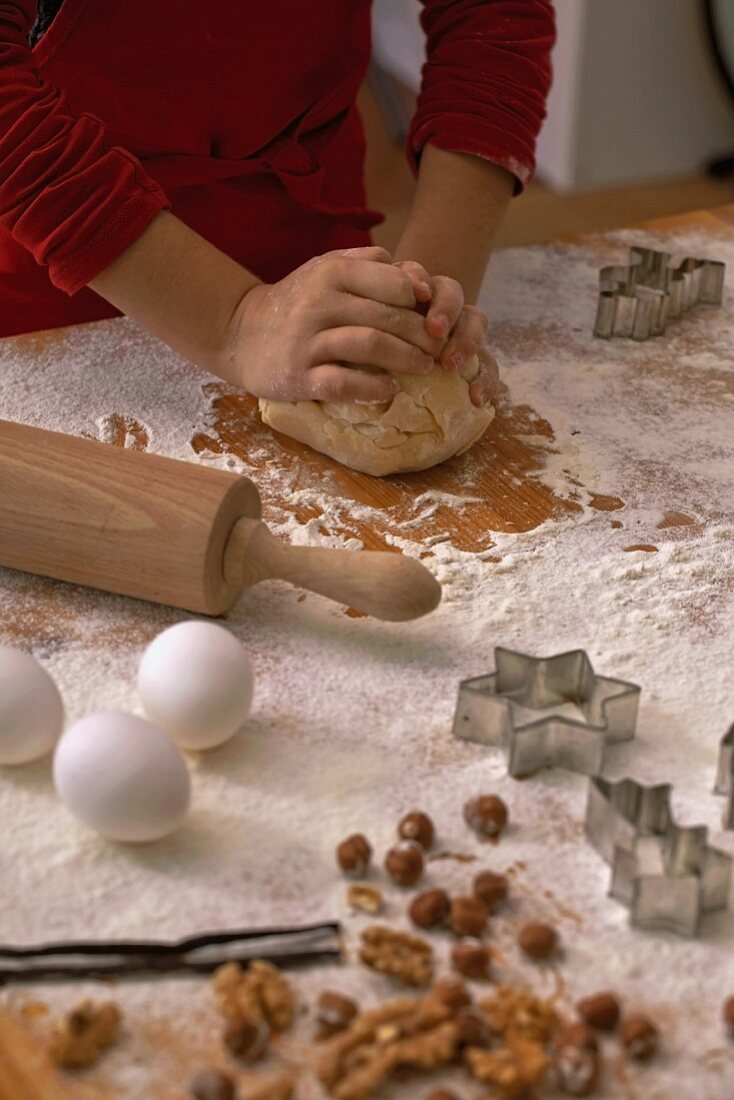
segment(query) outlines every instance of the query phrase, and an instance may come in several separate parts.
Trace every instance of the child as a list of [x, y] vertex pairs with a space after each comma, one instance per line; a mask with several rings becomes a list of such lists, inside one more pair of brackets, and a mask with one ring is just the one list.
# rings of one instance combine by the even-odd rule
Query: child
[[363, 183], [363, 135], [354, 101], [369, 63], [370, 0], [50, 0], [0, 0], [0, 335], [127, 314], [202, 367], [264, 398], [375, 402], [389, 399], [397, 386], [390, 375], [359, 370], [360, 363], [398, 373], [457, 368], [477, 352], [484, 368], [472, 388], [472, 401], [487, 402], [497, 382], [496, 366], [486, 346], [486, 317], [473, 306], [496, 230], [511, 196], [529, 179], [549, 81], [553, 23], [551, 0], [422, 0], [428, 51], [421, 93], [407, 144], [419, 181], [413, 208], [394, 257], [370, 245], [369, 230], [380, 218], [366, 207]]

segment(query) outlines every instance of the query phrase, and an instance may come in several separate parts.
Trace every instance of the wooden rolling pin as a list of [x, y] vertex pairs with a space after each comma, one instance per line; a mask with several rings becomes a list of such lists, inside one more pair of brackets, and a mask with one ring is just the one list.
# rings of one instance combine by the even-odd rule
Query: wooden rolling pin
[[407, 621], [432, 611], [440, 601], [441, 586], [420, 562], [396, 553], [351, 551], [285, 546], [262, 524], [259, 493], [251, 480], [227, 472], [0, 420], [0, 565], [210, 615], [222, 614], [235, 603], [244, 587], [272, 578], [285, 580], [387, 621]]

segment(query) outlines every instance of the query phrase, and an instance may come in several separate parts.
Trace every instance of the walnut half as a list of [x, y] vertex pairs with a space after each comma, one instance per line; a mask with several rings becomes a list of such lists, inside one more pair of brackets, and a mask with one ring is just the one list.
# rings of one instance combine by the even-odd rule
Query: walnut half
[[269, 1029], [275, 1032], [285, 1031], [292, 1025], [295, 1011], [294, 997], [290, 985], [277, 968], [266, 961], [253, 960], [244, 971], [236, 962], [228, 963], [218, 969], [214, 975], [213, 986], [219, 1009], [229, 1022], [239, 1022], [244, 1019], [266, 1023]]
[[379, 925], [373, 925], [363, 930], [360, 958], [363, 963], [373, 969], [409, 986], [419, 986], [427, 984], [433, 976], [433, 948], [423, 939]]

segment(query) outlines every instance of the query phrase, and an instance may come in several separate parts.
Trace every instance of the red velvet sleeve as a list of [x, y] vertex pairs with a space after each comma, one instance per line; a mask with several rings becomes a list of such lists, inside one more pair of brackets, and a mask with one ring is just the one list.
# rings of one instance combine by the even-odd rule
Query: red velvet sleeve
[[42, 264], [48, 266], [51, 280], [70, 295], [85, 285], [138, 237], [167, 202], [164, 194], [130, 153], [106, 143], [103, 123], [89, 115], [72, 116], [61, 93], [38, 73], [26, 36], [35, 18], [36, 0], [0, 0], [0, 223]]
[[545, 103], [551, 80], [550, 52], [555, 39], [555, 19], [551, 0], [423, 0], [422, 24], [427, 35], [427, 61], [423, 70], [422, 88], [408, 139], [408, 156], [415, 167], [424, 145], [429, 142], [445, 150], [479, 155], [516, 175], [519, 191], [532, 176], [535, 166], [535, 144], [545, 113]]

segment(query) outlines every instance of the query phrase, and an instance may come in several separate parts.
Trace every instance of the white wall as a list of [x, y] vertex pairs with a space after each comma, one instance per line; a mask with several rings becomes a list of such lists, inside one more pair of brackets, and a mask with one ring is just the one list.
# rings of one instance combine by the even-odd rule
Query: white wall
[[379, 65], [410, 89], [417, 91], [420, 84], [420, 72], [425, 56], [425, 38], [419, 20], [422, 4], [417, 0], [373, 0], [373, 55]]
[[570, 0], [587, 8], [579, 96], [579, 125], [573, 180], [575, 187], [669, 177], [696, 172], [709, 157], [734, 151], [734, 105], [720, 86], [718, 76], [707, 50], [700, 0]]
[[[538, 144], [538, 174], [557, 190], [576, 190], [692, 174], [710, 157], [734, 152], [734, 108], [722, 88], [707, 49], [699, 0], [555, 0], [559, 36], [554, 55], [555, 80], [548, 106], [548, 118]], [[409, 87], [418, 88], [423, 57], [423, 36], [417, 20], [421, 6], [418, 0], [374, 0], [375, 60]]]
[[589, 0], [555, 0], [557, 40], [553, 56], [554, 77], [547, 107], [548, 115], [539, 138], [537, 152], [538, 167], [546, 183], [559, 190], [573, 189], [576, 179], [577, 145], [579, 128], [581, 124], [581, 84], [585, 29]]

